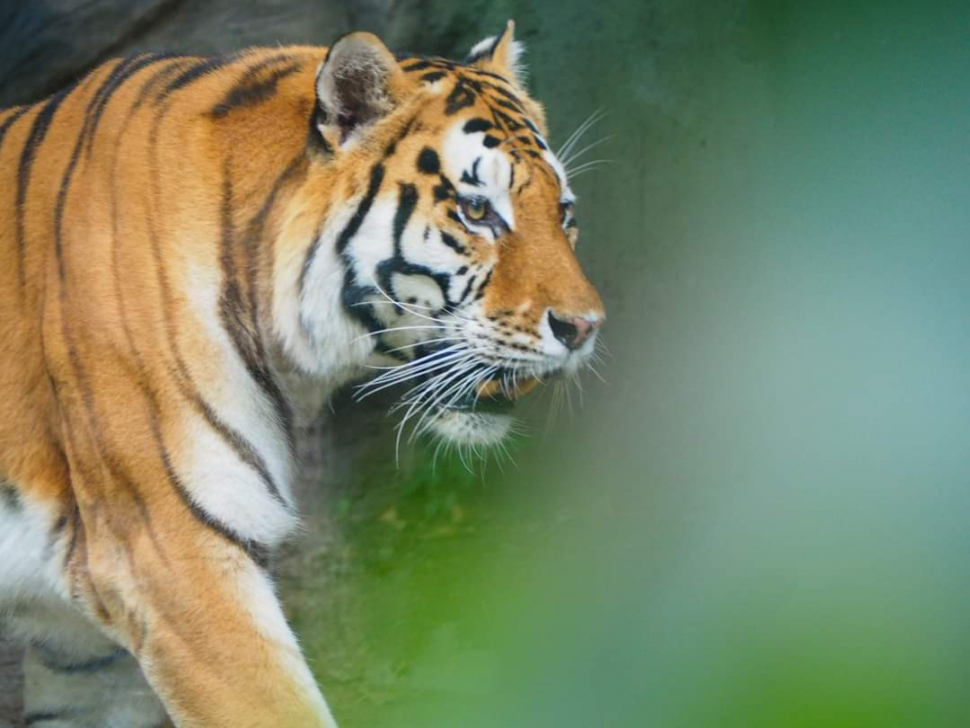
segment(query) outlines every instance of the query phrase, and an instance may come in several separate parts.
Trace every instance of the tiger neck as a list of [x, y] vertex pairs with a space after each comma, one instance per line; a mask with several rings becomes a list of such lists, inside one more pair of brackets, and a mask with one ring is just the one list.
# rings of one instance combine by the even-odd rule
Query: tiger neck
[[344, 197], [344, 189], [360, 186], [345, 177], [353, 171], [342, 174], [340, 169], [324, 176], [312, 168], [317, 162], [303, 160], [311, 167], [301, 184], [294, 185], [285, 203], [281, 205], [276, 237], [272, 242], [272, 260], [269, 290], [272, 335], [284, 359], [303, 373], [313, 377], [326, 396], [365, 372], [365, 364], [374, 347], [366, 329], [346, 311], [344, 291], [348, 281], [347, 267], [337, 250], [337, 241], [355, 213], [358, 201]]

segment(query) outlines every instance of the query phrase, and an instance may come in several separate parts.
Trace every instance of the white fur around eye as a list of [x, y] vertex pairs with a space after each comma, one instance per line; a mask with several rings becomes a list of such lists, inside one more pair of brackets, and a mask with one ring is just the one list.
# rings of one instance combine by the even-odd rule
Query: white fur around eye
[[[444, 171], [456, 186], [461, 196], [472, 197], [478, 196], [485, 197], [510, 229], [515, 229], [514, 211], [509, 194], [509, 182], [511, 178], [511, 164], [503, 152], [487, 148], [482, 143], [486, 132], [465, 133], [463, 127], [466, 120], [461, 120], [454, 125], [445, 136], [442, 149]], [[461, 182], [462, 173], [472, 170], [476, 160], [480, 160], [478, 164], [478, 175], [483, 184], [479, 186]], [[478, 230], [480, 226], [470, 228]]]

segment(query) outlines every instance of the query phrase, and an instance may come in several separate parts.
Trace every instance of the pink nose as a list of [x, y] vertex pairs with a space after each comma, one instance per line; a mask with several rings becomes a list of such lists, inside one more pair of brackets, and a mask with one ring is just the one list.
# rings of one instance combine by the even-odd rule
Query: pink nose
[[559, 316], [549, 311], [549, 323], [554, 336], [570, 350], [575, 350], [581, 347], [587, 340], [591, 338], [602, 324], [604, 319], [600, 316], [590, 318], [575, 316]]

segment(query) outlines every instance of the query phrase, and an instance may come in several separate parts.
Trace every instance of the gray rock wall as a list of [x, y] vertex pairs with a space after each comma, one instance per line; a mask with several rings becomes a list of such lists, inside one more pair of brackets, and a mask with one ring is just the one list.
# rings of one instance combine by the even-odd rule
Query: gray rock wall
[[209, 0], [200, 3], [184, 0], [16, 0], [0, 4], [0, 107], [41, 99], [108, 58], [142, 51], [159, 50], [209, 55], [250, 46], [300, 43], [323, 44], [353, 29], [367, 29], [382, 33], [402, 12], [391, 12], [391, 0], [363, 0], [359, 2], [315, 0]]

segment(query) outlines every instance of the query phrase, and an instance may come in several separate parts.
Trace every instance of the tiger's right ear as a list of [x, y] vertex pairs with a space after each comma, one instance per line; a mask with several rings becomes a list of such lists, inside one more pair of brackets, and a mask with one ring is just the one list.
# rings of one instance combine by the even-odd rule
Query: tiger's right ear
[[330, 48], [317, 74], [316, 82], [317, 112], [314, 122], [329, 146], [340, 146], [356, 136], [358, 132], [374, 124], [391, 112], [396, 104], [396, 90], [401, 84], [402, 73], [393, 55], [375, 35], [364, 32], [356, 32], [343, 37]]

